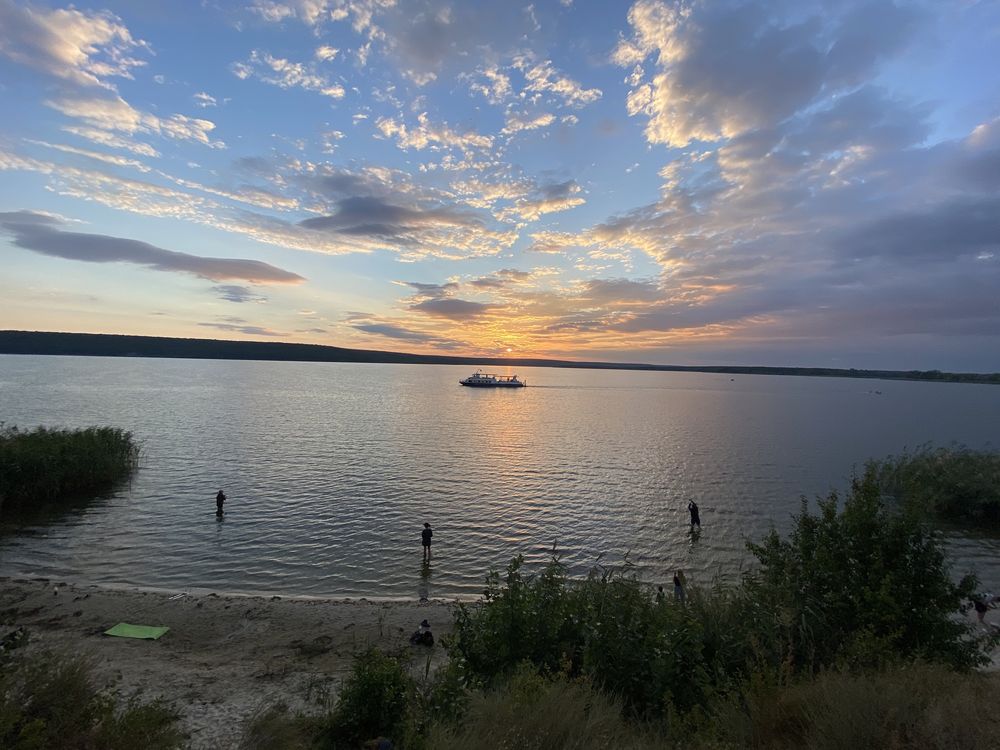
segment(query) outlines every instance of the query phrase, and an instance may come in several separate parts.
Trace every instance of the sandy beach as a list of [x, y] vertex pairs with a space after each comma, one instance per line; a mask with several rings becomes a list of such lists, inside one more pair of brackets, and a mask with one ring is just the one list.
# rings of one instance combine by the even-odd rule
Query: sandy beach
[[[23, 626], [30, 632], [29, 650], [53, 650], [91, 657], [102, 684], [126, 697], [163, 698], [175, 705], [182, 715], [181, 726], [189, 734], [188, 746], [194, 749], [237, 747], [246, 722], [259, 708], [281, 701], [292, 707], [318, 711], [324, 696], [350, 668], [353, 654], [367, 646], [412, 648], [414, 669], [422, 671], [430, 658], [433, 665], [446, 658], [443, 648], [408, 647], [408, 637], [423, 619], [428, 619], [437, 638], [448, 632], [452, 620], [450, 603], [437, 601], [421, 603], [305, 599], [111, 589], [52, 580], [0, 578], [0, 621], [10, 627]], [[119, 622], [170, 627], [170, 631], [156, 641], [106, 637], [103, 632]]]

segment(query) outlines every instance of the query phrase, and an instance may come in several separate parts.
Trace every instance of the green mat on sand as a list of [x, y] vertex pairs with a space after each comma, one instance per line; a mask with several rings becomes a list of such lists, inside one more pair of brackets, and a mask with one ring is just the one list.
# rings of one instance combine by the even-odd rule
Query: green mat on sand
[[170, 628], [166, 627], [136, 625], [125, 623], [120, 623], [105, 632], [105, 635], [128, 638], [145, 639], [157, 639], [167, 632]]

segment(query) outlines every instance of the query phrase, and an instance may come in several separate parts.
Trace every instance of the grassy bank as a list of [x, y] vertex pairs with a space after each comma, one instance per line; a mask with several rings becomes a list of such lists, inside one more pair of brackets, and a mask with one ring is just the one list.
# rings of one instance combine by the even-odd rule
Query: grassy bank
[[14, 651], [0, 654], [0, 747], [12, 750], [43, 750], [49, 748], [63, 748], [67, 750], [170, 750], [181, 747], [182, 737], [175, 727], [177, 715], [173, 709], [159, 702], [144, 703], [132, 701], [120, 706], [112, 697], [98, 688], [89, 663], [84, 659], [47, 653], [26, 657]]
[[108, 427], [96, 427], [74, 430], [38, 428], [31, 430], [20, 430], [16, 427], [2, 427], [0, 431], [0, 513], [5, 515], [38, 511], [71, 499], [108, 490], [129, 476], [137, 464], [139, 449], [130, 432]]
[[978, 585], [972, 577], [953, 583], [939, 538], [914, 515], [884, 504], [877, 471], [870, 468], [842, 498], [835, 494], [819, 502], [816, 513], [804, 506], [787, 537], [774, 532], [749, 547], [758, 563], [738, 584], [690, 591], [687, 602], [661, 601], [626, 568], [594, 570], [586, 579], [571, 579], [558, 559], [533, 574], [516, 558], [504, 573], [492, 572], [480, 602], [459, 606], [447, 645], [450, 662], [433, 674], [411, 674], [409, 654], [362, 653], [329, 712], [316, 718], [271, 712], [248, 732], [247, 746], [252, 748], [267, 726], [266, 737], [290, 737], [288, 747], [359, 748], [380, 737], [391, 738], [397, 750], [432, 748], [791, 747], [949, 747], [987, 738], [1000, 727], [996, 679], [974, 673], [998, 640], [957, 617]]

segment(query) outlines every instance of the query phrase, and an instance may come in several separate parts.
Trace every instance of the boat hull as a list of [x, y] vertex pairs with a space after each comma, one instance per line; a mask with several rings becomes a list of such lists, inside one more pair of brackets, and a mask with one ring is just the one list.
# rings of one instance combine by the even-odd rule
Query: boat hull
[[461, 385], [469, 387], [482, 388], [518, 388], [525, 387], [525, 384], [520, 382], [516, 383], [489, 383], [471, 382], [459, 381]]

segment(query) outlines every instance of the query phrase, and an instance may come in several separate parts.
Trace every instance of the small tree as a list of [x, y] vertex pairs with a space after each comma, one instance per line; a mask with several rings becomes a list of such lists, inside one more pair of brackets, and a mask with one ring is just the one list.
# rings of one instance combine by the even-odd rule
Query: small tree
[[916, 658], [944, 662], [961, 669], [983, 662], [982, 642], [973, 638], [967, 624], [954, 617], [974, 589], [976, 580], [969, 576], [957, 584], [951, 580], [940, 538], [912, 513], [891, 511], [883, 504], [875, 471], [870, 466], [861, 478], [855, 478], [841, 508], [837, 492], [820, 501], [817, 515], [809, 513], [805, 500], [789, 537], [783, 540], [774, 530], [759, 544], [747, 544], [761, 565], [744, 582], [749, 594], [773, 614], [772, 630], [774, 654], [795, 671], [809, 671], [839, 663], [857, 667]]

